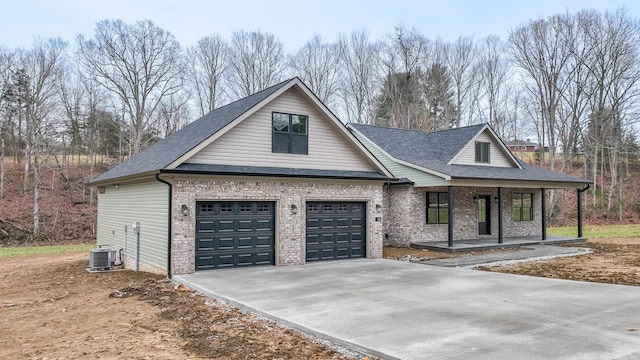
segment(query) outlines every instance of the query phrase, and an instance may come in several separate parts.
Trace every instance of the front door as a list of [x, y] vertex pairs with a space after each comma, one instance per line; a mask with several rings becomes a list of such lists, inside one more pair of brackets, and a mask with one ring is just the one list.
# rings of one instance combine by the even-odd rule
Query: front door
[[490, 201], [491, 197], [488, 195], [479, 195], [477, 203], [478, 207], [477, 209], [478, 213], [477, 215], [478, 219], [478, 235], [491, 235], [490, 224], [491, 220], [490, 211]]

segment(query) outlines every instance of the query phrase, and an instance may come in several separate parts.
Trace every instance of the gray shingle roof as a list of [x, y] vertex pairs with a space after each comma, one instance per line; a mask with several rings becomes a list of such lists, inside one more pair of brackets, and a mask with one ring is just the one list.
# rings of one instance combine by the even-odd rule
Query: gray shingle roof
[[311, 169], [289, 168], [227, 165], [209, 164], [200, 164], [184, 163], [171, 170], [164, 170], [161, 172], [170, 173], [207, 174], [228, 175], [266, 176], [285, 177], [325, 178], [353, 179], [366, 180], [394, 180], [381, 173], [373, 171], [356, 171], [334, 170]]
[[157, 171], [166, 167], [178, 159], [199, 144], [220, 130], [247, 111], [289, 83], [294, 79], [289, 79], [259, 92], [219, 108], [202, 117], [163, 139], [124, 162], [95, 178], [92, 182], [96, 182], [114, 179], [137, 174]]
[[432, 132], [380, 127], [360, 124], [349, 124], [354, 128], [394, 158], [449, 176], [453, 179], [500, 180], [512, 180], [550, 182], [562, 182], [582, 184], [587, 183], [586, 180], [537, 168], [517, 159], [523, 169], [487, 166], [459, 165], [448, 165], [449, 161], [459, 153], [487, 124], [483, 124]]

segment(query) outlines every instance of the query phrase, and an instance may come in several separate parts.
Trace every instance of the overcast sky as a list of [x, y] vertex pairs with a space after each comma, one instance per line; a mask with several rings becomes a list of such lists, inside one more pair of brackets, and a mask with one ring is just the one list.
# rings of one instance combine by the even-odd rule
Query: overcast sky
[[127, 23], [148, 18], [160, 27], [174, 34], [181, 45], [186, 46], [209, 34], [216, 33], [228, 39], [232, 31], [239, 29], [250, 30], [258, 29], [276, 35], [289, 53], [295, 51], [316, 33], [333, 42], [339, 33], [349, 33], [355, 29], [367, 28], [373, 39], [381, 39], [399, 25], [416, 28], [430, 38], [441, 37], [449, 42], [461, 35], [473, 35], [477, 39], [493, 33], [505, 39], [510, 28], [533, 19], [567, 11], [572, 13], [584, 8], [593, 8], [601, 11], [614, 10], [626, 4], [630, 14], [636, 17], [640, 14], [640, 2], [617, 0], [538, 0], [534, 1], [456, 0], [435, 1], [405, 0], [322, 0], [318, 1], [290, 0], [109, 0], [4, 0], [1, 8], [0, 25], [0, 46], [11, 47], [29, 47], [36, 36], [45, 37], [59, 37], [71, 42], [79, 32], [89, 37], [93, 35], [96, 22], [105, 19], [121, 19]]

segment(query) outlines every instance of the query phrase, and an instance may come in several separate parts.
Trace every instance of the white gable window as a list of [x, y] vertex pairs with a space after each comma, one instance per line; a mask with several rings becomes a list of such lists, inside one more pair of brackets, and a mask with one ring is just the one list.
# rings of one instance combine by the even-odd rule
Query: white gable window
[[272, 152], [277, 153], [308, 154], [308, 115], [301, 115], [273, 112], [272, 115]]
[[475, 145], [475, 162], [478, 163], [490, 163], [490, 143], [488, 142], [476, 142]]

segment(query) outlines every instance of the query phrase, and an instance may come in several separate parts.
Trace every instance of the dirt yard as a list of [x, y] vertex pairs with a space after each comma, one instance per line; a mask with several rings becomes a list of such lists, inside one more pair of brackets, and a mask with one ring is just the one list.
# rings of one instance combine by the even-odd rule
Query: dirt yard
[[299, 333], [214, 301], [182, 288], [177, 288], [161, 276], [125, 271], [105, 273], [89, 273], [84, 270], [88, 265], [88, 252], [21, 257], [0, 259], [0, 319], [3, 331], [0, 337], [0, 359], [82, 359], [91, 358], [116, 359], [351, 359], [344, 355]]
[[640, 286], [640, 238], [614, 238], [612, 239], [602, 239], [590, 240], [585, 243], [576, 244], [571, 246], [591, 248], [593, 252], [589, 254], [573, 257], [560, 258], [543, 261], [527, 263], [510, 266], [485, 268], [477, 268], [482, 270], [526, 275], [603, 283]]
[[[494, 267], [477, 267], [480, 270], [573, 280], [606, 283], [640, 286], [640, 238], [612, 238], [590, 240], [585, 243], [577, 243], [570, 246], [589, 248], [594, 251], [590, 254], [525, 263], [510, 266]], [[454, 254], [405, 248], [385, 248], [383, 255], [387, 258], [409, 261], [416, 261], [459, 256], [477, 255], [497, 251], [515, 251], [513, 250], [498, 250], [467, 253], [458, 253]]]
[[[169, 359], [354, 359], [353, 354], [341, 353], [299, 333], [207, 298], [183, 288], [177, 288], [161, 276], [125, 271], [105, 273], [89, 273], [84, 270], [89, 265], [87, 252], [0, 259], [0, 320], [3, 326], [3, 334], [0, 338], [0, 359], [82, 359], [86, 358]], [[515, 266], [487, 268], [483, 270], [586, 281], [640, 286], [640, 239], [622, 238], [590, 242], [574, 245], [594, 249], [593, 254], [523, 264]], [[385, 257], [406, 260], [430, 259], [466, 255], [407, 249], [385, 248]]]

